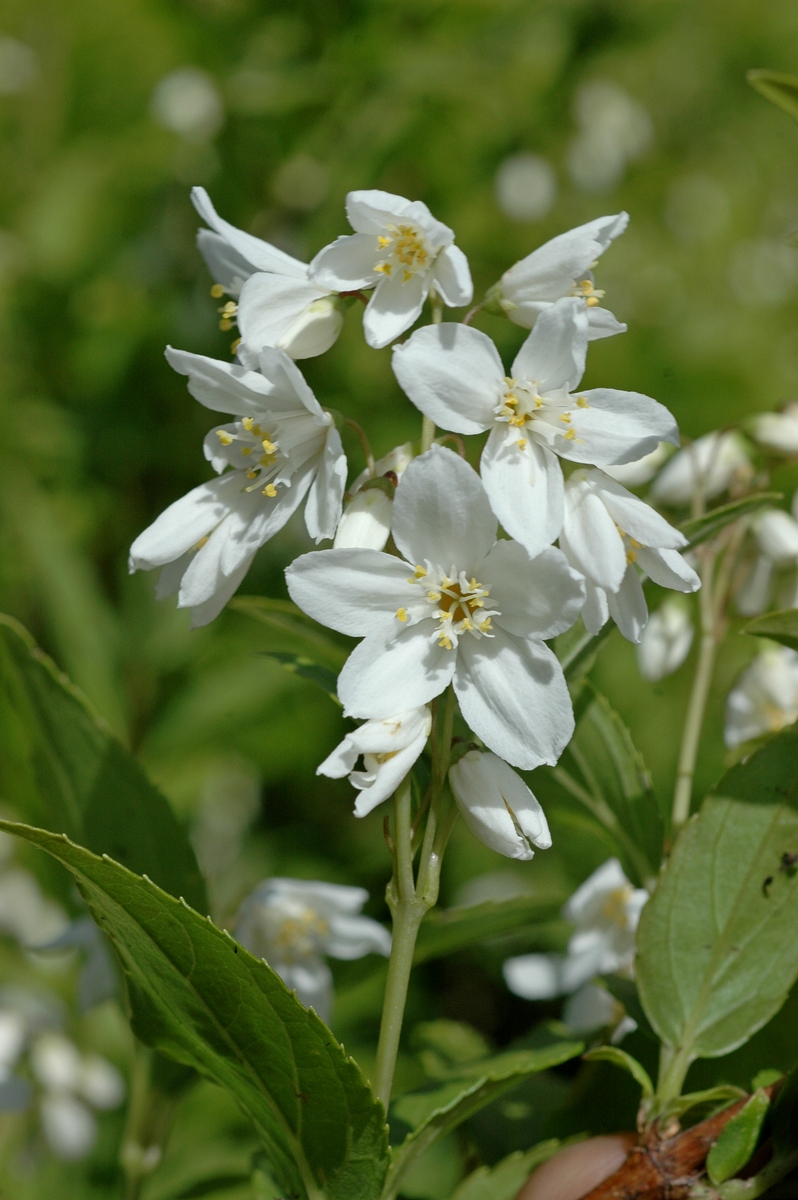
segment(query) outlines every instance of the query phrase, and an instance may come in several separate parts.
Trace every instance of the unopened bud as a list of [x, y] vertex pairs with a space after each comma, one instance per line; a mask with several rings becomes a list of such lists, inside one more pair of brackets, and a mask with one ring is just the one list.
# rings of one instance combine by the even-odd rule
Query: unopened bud
[[720, 432], [716, 431], [697, 440], [671, 458], [652, 485], [651, 498], [667, 505], [677, 506], [688, 505], [699, 488], [707, 500], [725, 491], [734, 480], [748, 478], [752, 471], [744, 440], [735, 432]]
[[788, 455], [798, 454], [798, 402], [791, 402], [779, 413], [763, 413], [756, 416], [752, 423], [752, 432], [755, 440], [769, 449]]
[[283, 333], [277, 344], [277, 348], [283, 350], [294, 359], [302, 359], [320, 355], [330, 348], [338, 338], [343, 324], [346, 305], [335, 296], [326, 296], [310, 303], [297, 318]]
[[389, 536], [392, 510], [392, 501], [383, 489], [367, 487], [357, 492], [345, 510], [339, 523], [334, 540], [334, 548], [361, 548], [382, 550], [386, 544]]
[[638, 665], [642, 675], [653, 682], [660, 680], [678, 669], [686, 659], [692, 645], [694, 630], [688, 604], [677, 597], [666, 599], [651, 616], [637, 648]]
[[545, 848], [551, 847], [551, 839], [545, 815], [538, 801], [521, 778], [509, 765], [492, 753], [470, 750], [449, 770], [449, 781], [463, 820], [474, 836], [492, 849], [509, 858], [528, 860], [535, 854], [532, 847]]

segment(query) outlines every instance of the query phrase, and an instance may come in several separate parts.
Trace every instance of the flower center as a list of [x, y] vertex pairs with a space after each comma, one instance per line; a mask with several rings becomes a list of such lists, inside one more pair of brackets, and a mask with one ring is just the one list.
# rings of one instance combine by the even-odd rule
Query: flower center
[[399, 275], [404, 283], [410, 280], [416, 273], [428, 270], [433, 259], [433, 255], [423, 235], [412, 225], [398, 225], [388, 224], [384, 235], [378, 236], [377, 240], [379, 249], [383, 256], [375, 265], [375, 271], [388, 276]]
[[523, 452], [528, 444], [526, 436], [516, 437], [516, 433], [530, 433], [551, 447], [557, 437], [561, 437], [568, 441], [579, 441], [572, 426], [572, 413], [575, 408], [588, 408], [588, 402], [581, 396], [574, 398], [563, 389], [557, 394], [544, 394], [540, 392], [538, 382], [521, 378], [505, 377], [505, 389], [498, 404], [494, 407], [495, 421], [508, 424], [508, 441], [513, 441]]
[[[464, 571], [457, 573], [453, 567], [450, 576], [428, 563], [416, 567], [411, 581], [425, 591], [425, 606], [413, 613], [414, 621], [432, 617], [436, 624], [431, 640], [436, 639], [440, 647], [448, 650], [456, 648], [461, 636], [468, 633], [477, 638], [492, 637], [492, 617], [501, 615], [498, 610], [485, 607], [491, 590], [474, 578], [468, 578]], [[403, 608], [396, 611], [396, 617], [404, 623], [409, 619], [408, 611]]]
[[577, 297], [584, 298], [588, 307], [594, 307], [599, 305], [601, 300], [605, 296], [605, 291], [595, 289], [592, 279], [585, 278], [580, 281], [575, 282], [570, 294]]
[[226, 459], [234, 468], [245, 472], [246, 478], [255, 481], [243, 489], [248, 493], [260, 488], [263, 495], [273, 498], [277, 493], [273, 480], [287, 460], [287, 456], [280, 450], [277, 435], [268, 431], [265, 426], [252, 417], [245, 417], [235, 423], [234, 429], [217, 430], [216, 435], [225, 452]]
[[288, 916], [278, 911], [274, 912], [274, 922], [269, 930], [270, 940], [274, 947], [276, 955], [284, 962], [290, 962], [308, 958], [317, 954], [320, 948], [319, 943], [329, 932], [329, 923], [313, 909], [297, 906]]
[[631, 898], [633, 890], [631, 886], [627, 884], [613, 890], [607, 894], [601, 909], [602, 915], [606, 920], [625, 930], [629, 925], [629, 918], [627, 910], [628, 903]]
[[616, 523], [616, 528], [623, 541], [626, 552], [626, 558], [627, 564], [634, 564], [637, 560], [637, 552], [641, 549], [645, 549], [645, 545], [629, 535], [623, 528]]

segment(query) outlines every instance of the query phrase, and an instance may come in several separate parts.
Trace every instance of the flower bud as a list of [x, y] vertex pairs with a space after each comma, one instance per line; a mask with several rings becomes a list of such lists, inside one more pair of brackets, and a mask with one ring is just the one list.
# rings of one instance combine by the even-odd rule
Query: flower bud
[[459, 809], [467, 828], [483, 843], [506, 857], [524, 860], [532, 859], [534, 853], [532, 846], [547, 848], [551, 846], [551, 839], [546, 819], [540, 804], [524, 782], [509, 765], [492, 753], [470, 750], [450, 769], [449, 780]]
[[798, 402], [791, 402], [779, 413], [763, 413], [756, 416], [752, 422], [754, 439], [762, 445], [774, 451], [786, 454], [798, 454]]
[[655, 682], [676, 671], [686, 659], [692, 645], [694, 630], [688, 606], [678, 598], [669, 598], [652, 614], [637, 649], [638, 667], [645, 678]]
[[780, 509], [773, 509], [762, 514], [754, 524], [754, 534], [761, 553], [774, 562], [784, 564], [798, 561], [798, 523], [792, 516]]
[[385, 492], [377, 488], [368, 488], [359, 491], [355, 494], [344, 512], [335, 534], [334, 548], [361, 548], [382, 550], [386, 544], [389, 536], [393, 502]]
[[699, 487], [706, 499], [714, 498], [729, 487], [735, 477], [746, 478], [751, 472], [751, 466], [743, 439], [737, 433], [716, 431], [699, 439], [673, 456], [653, 483], [650, 496], [655, 500], [670, 506], [688, 505]]
[[309, 304], [291, 324], [285, 329], [277, 343], [277, 348], [283, 350], [294, 359], [304, 359], [322, 354], [332, 346], [339, 336], [344, 320], [345, 303], [334, 296], [326, 296], [318, 299]]

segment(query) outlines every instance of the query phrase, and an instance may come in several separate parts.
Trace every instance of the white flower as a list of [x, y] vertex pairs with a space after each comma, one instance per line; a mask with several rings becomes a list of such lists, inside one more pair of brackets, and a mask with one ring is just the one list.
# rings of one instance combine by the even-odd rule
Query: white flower
[[615, 480], [627, 487], [639, 487], [651, 481], [673, 452], [673, 446], [666, 442], [660, 442], [656, 449], [636, 461], [621, 465], [606, 466], [602, 469]]
[[133, 543], [130, 553], [130, 571], [163, 567], [157, 590], [159, 599], [178, 592], [178, 607], [190, 607], [194, 626], [206, 624], [218, 614], [241, 582], [257, 549], [280, 530], [306, 497], [305, 520], [309, 534], [317, 540], [333, 536], [340, 516], [347, 465], [339, 435], [330, 416], [323, 411], [295, 364], [281, 351], [265, 348], [260, 355], [261, 374], [239, 366], [168, 348], [167, 357], [173, 368], [189, 377], [189, 392], [207, 408], [236, 415], [236, 421], [212, 429], [205, 439], [205, 454], [220, 477], [201, 485], [169, 507]]
[[[736, 598], [737, 609], [742, 615], [752, 616], [762, 613], [772, 606], [774, 591], [779, 593], [778, 607], [788, 608], [795, 607], [798, 563], [798, 520], [779, 508], [763, 512], [753, 520], [752, 530], [758, 553], [747, 577]], [[793, 509], [798, 512], [798, 492], [793, 498]], [[776, 587], [779, 575], [782, 586]]]
[[574, 1033], [581, 1034], [589, 1033], [601, 1028], [614, 1027], [610, 1043], [618, 1045], [627, 1034], [637, 1029], [637, 1022], [626, 1014], [622, 1006], [604, 987], [591, 983], [586, 983], [568, 997], [563, 1007], [562, 1020]]
[[545, 849], [551, 847], [551, 838], [544, 812], [536, 798], [524, 782], [509, 765], [493, 754], [470, 749], [449, 771], [449, 780], [460, 814], [472, 834], [492, 849], [509, 858], [528, 860], [534, 856], [533, 846]]
[[369, 895], [364, 889], [320, 882], [271, 877], [258, 885], [241, 907], [234, 936], [253, 954], [266, 960], [305, 1005], [313, 1007], [324, 1020], [328, 1020], [332, 1005], [332, 975], [322, 955], [348, 960], [357, 959], [369, 953], [390, 954], [391, 936], [377, 921], [358, 915]]
[[617, 859], [611, 858], [596, 870], [571, 897], [563, 909], [563, 917], [575, 925], [575, 930], [569, 942], [566, 955], [532, 954], [509, 959], [504, 964], [504, 977], [511, 991], [527, 999], [549, 999], [564, 993], [572, 993], [598, 975], [613, 973], [630, 973], [633, 967], [635, 948], [635, 934], [641, 910], [648, 898], [647, 890], [632, 888]]
[[565, 486], [564, 520], [559, 544], [571, 564], [587, 578], [587, 597], [583, 618], [588, 631], [596, 633], [611, 615], [624, 636], [630, 641], [639, 642], [648, 619], [647, 606], [635, 564], [659, 585], [684, 592], [692, 592], [700, 587], [700, 578], [677, 551], [686, 545], [686, 538], [651, 507], [599, 470], [578, 470], [571, 475]]
[[762, 445], [777, 452], [790, 455], [798, 454], [798, 402], [791, 402], [785, 406], [781, 413], [763, 413], [756, 416], [753, 422], [753, 436]]
[[[387, 490], [378, 487], [362, 488], [369, 478], [369, 471], [364, 471], [356, 478], [351, 488], [352, 498], [345, 509], [338, 526], [334, 541], [334, 548], [348, 548], [357, 547], [380, 550], [386, 545], [389, 535], [393, 501]], [[405, 442], [375, 462], [376, 477], [386, 477], [395, 488], [414, 456], [412, 445]]]
[[732, 747], [768, 733], [776, 732], [798, 720], [798, 652], [783, 646], [768, 645], [741, 674], [727, 700], [724, 735], [727, 746]]
[[71, 1040], [58, 1032], [45, 1032], [36, 1038], [31, 1047], [30, 1062], [32, 1073], [44, 1092], [41, 1102], [42, 1127], [52, 1150], [60, 1157], [69, 1160], [81, 1159], [91, 1150], [96, 1140], [98, 1129], [96, 1119], [85, 1101], [96, 1108], [111, 1109], [120, 1106], [125, 1094], [124, 1082], [118, 1071], [106, 1060], [96, 1055], [83, 1056]]
[[239, 299], [237, 304], [227, 304], [222, 310], [224, 327], [235, 318], [241, 335], [240, 355], [249, 367], [254, 365], [251, 360], [265, 345], [281, 349], [296, 360], [322, 354], [336, 341], [343, 324], [343, 307], [329, 290], [309, 281], [307, 265], [259, 238], [236, 228], [218, 216], [205, 189], [196, 186], [190, 194], [195, 207], [210, 228], [197, 231], [198, 247], [215, 282], [214, 294], [225, 292]]
[[299, 557], [286, 571], [290, 597], [321, 624], [365, 640], [352, 652], [339, 677], [338, 691], [347, 715], [380, 719], [425, 704], [453, 683], [464, 719], [481, 739], [501, 757], [525, 769], [556, 761], [573, 731], [572, 706], [559, 662], [543, 641], [571, 626], [583, 602], [583, 583], [559, 551], [549, 548], [533, 560], [518, 543], [496, 540], [497, 524], [478, 475], [454, 452], [436, 446], [409, 465], [394, 500], [393, 538], [403, 559], [364, 549], [321, 551]]
[[706, 499], [712, 499], [728, 488], [735, 479], [747, 478], [751, 468], [744, 441], [734, 432], [721, 432], [717, 431], [700, 438], [671, 458], [654, 481], [651, 490], [651, 497], [658, 502], [672, 506], [689, 505], [699, 485]]
[[612, 313], [600, 306], [604, 292], [595, 290], [592, 270], [597, 260], [614, 239], [625, 231], [629, 218], [626, 212], [612, 216], [602, 217], [555, 237], [518, 262], [503, 275], [495, 298], [511, 321], [530, 330], [542, 312], [562, 298], [571, 296], [583, 298], [587, 306], [588, 336], [591, 340], [626, 331], [627, 326], [617, 321]]
[[346, 201], [347, 216], [355, 234], [341, 237], [318, 253], [310, 265], [310, 279], [321, 287], [340, 292], [348, 292], [374, 287], [374, 292], [365, 311], [363, 321], [366, 340], [374, 349], [386, 346], [414, 323], [431, 288], [451, 307], [470, 304], [473, 290], [466, 256], [454, 243], [454, 232], [435, 219], [425, 204], [380, 191], [350, 191]]
[[693, 642], [694, 628], [690, 613], [685, 603], [674, 597], [665, 600], [651, 616], [637, 648], [638, 665], [642, 675], [655, 683], [676, 671], [686, 659]]
[[675, 421], [666, 409], [645, 395], [598, 388], [572, 395], [583, 374], [587, 344], [587, 328], [584, 306], [566, 298], [546, 309], [517, 355], [508, 377], [493, 341], [471, 327], [452, 323], [421, 328], [393, 352], [394, 371], [403, 389], [420, 410], [442, 428], [468, 435], [491, 431], [482, 454], [480, 471], [492, 508], [508, 533], [534, 555], [558, 536], [563, 520], [563, 475], [557, 456], [581, 463], [602, 465], [637, 460], [663, 440], [679, 441]]
[[[341, 778], [348, 774], [350, 783], [360, 792], [355, 804], [355, 816], [364, 817], [386, 799], [397, 789], [423, 751], [431, 728], [431, 713], [425, 705], [386, 719], [369, 721], [347, 736], [317, 769], [317, 773], [333, 778]], [[362, 754], [364, 761], [364, 771], [354, 771], [355, 764]]]

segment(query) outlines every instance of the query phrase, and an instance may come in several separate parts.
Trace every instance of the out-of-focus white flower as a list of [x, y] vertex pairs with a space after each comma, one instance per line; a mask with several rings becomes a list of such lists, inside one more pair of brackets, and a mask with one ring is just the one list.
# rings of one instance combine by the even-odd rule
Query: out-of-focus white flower
[[5, 36], [0, 39], [0, 94], [7, 95], [17, 94], [27, 89], [37, 78], [39, 72], [37, 55], [33, 49], [24, 43], [12, 37]]
[[685, 602], [673, 597], [665, 600], [651, 616], [637, 648], [638, 665], [642, 675], [654, 683], [676, 671], [688, 656], [694, 638], [694, 627], [690, 612]]
[[613, 314], [600, 305], [605, 292], [595, 290], [593, 269], [602, 253], [626, 228], [629, 218], [626, 212], [600, 218], [555, 237], [512, 266], [488, 293], [489, 300], [499, 306], [513, 322], [531, 330], [540, 314], [563, 297], [575, 297], [583, 300], [587, 310], [588, 338], [592, 340], [626, 331], [627, 326], [617, 321]]
[[61, 1158], [71, 1160], [82, 1158], [92, 1149], [98, 1134], [97, 1122], [89, 1105], [101, 1109], [118, 1108], [125, 1096], [125, 1086], [122, 1077], [113, 1065], [97, 1055], [83, 1056], [73, 1042], [62, 1034], [51, 1031], [40, 1034], [33, 1042], [30, 1055], [31, 1072], [43, 1091], [41, 1102], [41, 1117], [44, 1134], [52, 1150]]
[[178, 593], [178, 606], [191, 608], [193, 626], [208, 624], [221, 610], [245, 576], [257, 549], [282, 528], [306, 497], [305, 520], [309, 534], [317, 540], [333, 536], [339, 520], [346, 475], [346, 461], [340, 437], [330, 416], [324, 412], [293, 361], [281, 351], [265, 347], [259, 356], [260, 374], [239, 366], [168, 348], [167, 359], [177, 371], [188, 376], [190, 393], [207, 408], [236, 415], [236, 421], [215, 427], [206, 437], [204, 451], [220, 478], [201, 485], [170, 506], [135, 540], [130, 551], [130, 571], [163, 567], [156, 594], [161, 598]]
[[528, 860], [534, 856], [533, 846], [545, 849], [551, 847], [551, 837], [543, 809], [526, 784], [509, 765], [492, 753], [470, 750], [450, 769], [449, 780], [460, 814], [472, 834], [492, 849], [509, 858]]
[[59, 936], [69, 926], [69, 919], [59, 904], [44, 895], [35, 877], [22, 867], [12, 865], [0, 872], [0, 931], [13, 937], [26, 949], [35, 949], [41, 944]]
[[673, 453], [673, 446], [666, 442], [660, 442], [656, 449], [635, 462], [619, 465], [611, 465], [603, 467], [604, 472], [619, 483], [628, 488], [640, 487], [649, 482]]
[[[351, 489], [352, 498], [343, 513], [335, 535], [334, 548], [346, 548], [359, 547], [369, 549], [382, 550], [388, 541], [394, 499], [387, 492], [378, 487], [362, 488], [369, 478], [369, 471], [364, 471], [354, 481]], [[386, 477], [395, 488], [414, 456], [411, 443], [404, 443], [391, 451], [375, 463], [376, 477]]]
[[653, 143], [653, 125], [645, 108], [615, 84], [603, 81], [593, 81], [584, 84], [578, 89], [575, 100], [575, 113], [580, 131], [571, 143], [568, 153], [568, 167], [574, 182], [586, 191], [600, 191], [610, 188], [622, 178], [628, 162], [641, 158]]
[[798, 402], [791, 402], [780, 412], [758, 414], [753, 420], [753, 436], [762, 445], [779, 453], [791, 455], [798, 454]]
[[637, 1022], [626, 1014], [621, 1004], [604, 987], [591, 983], [586, 983], [568, 997], [563, 1007], [562, 1020], [576, 1034], [587, 1034], [599, 1029], [613, 1027], [611, 1043], [615, 1045], [619, 1044], [627, 1034], [633, 1032], [637, 1027]]
[[82, 1057], [80, 1076], [77, 1090], [95, 1109], [110, 1110], [119, 1106], [124, 1098], [125, 1092], [124, 1080], [116, 1068], [105, 1059], [98, 1055], [91, 1054]]
[[785, 303], [794, 292], [798, 275], [798, 257], [794, 248], [782, 241], [764, 238], [743, 241], [735, 248], [729, 267], [728, 278], [731, 291], [741, 305], [748, 308], [776, 307]]
[[[431, 712], [425, 705], [386, 719], [368, 721], [350, 734], [317, 768], [317, 773], [333, 778], [341, 778], [348, 774], [350, 783], [360, 792], [355, 804], [355, 816], [364, 817], [386, 799], [397, 789], [423, 751], [431, 728]], [[364, 771], [354, 770], [357, 760], [362, 754], [364, 762]]]
[[299, 154], [283, 163], [276, 173], [271, 186], [272, 195], [278, 202], [286, 207], [303, 212], [311, 212], [323, 202], [329, 191], [330, 183], [329, 170], [320, 162], [308, 154]]
[[658, 502], [671, 506], [689, 505], [699, 485], [706, 499], [712, 499], [728, 488], [735, 479], [745, 479], [750, 475], [751, 465], [744, 441], [737, 433], [716, 431], [700, 438], [681, 450], [669, 460], [652, 485], [651, 497]]
[[584, 369], [587, 346], [587, 324], [583, 303], [566, 297], [544, 311], [517, 355], [508, 378], [494, 343], [474, 327], [452, 323], [424, 326], [393, 351], [393, 369], [402, 388], [417, 407], [439, 426], [465, 435], [490, 431], [480, 462], [481, 477], [493, 509], [508, 533], [534, 557], [558, 536], [563, 520], [563, 474], [557, 457], [576, 462], [602, 465], [637, 460], [664, 439], [678, 441], [676, 422], [669, 411], [648, 396], [606, 388], [576, 391]]
[[733, 747], [768, 733], [776, 732], [798, 720], [798, 652], [784, 646], [768, 645], [740, 675], [727, 700], [724, 735], [727, 746]]
[[380, 191], [350, 191], [346, 202], [347, 216], [355, 234], [341, 237], [318, 253], [310, 265], [310, 279], [321, 287], [340, 292], [350, 292], [365, 288], [375, 289], [363, 316], [364, 332], [369, 345], [377, 349], [388, 345], [416, 320], [431, 289], [448, 305], [454, 307], [468, 304], [474, 294], [466, 256], [454, 243], [454, 232], [435, 219], [425, 204]]
[[392, 531], [401, 558], [365, 549], [322, 551], [301, 556], [285, 572], [292, 600], [322, 624], [363, 640], [347, 659], [337, 685], [347, 716], [381, 718], [424, 705], [453, 683], [465, 721], [493, 751], [523, 769], [555, 762], [573, 732], [572, 707], [559, 662], [544, 641], [572, 625], [583, 603], [584, 585], [560, 552], [549, 547], [532, 560], [519, 543], [496, 539], [497, 523], [478, 475], [456, 454], [436, 445], [411, 463], [395, 495]]
[[504, 964], [504, 977], [511, 991], [527, 999], [549, 999], [564, 993], [572, 993], [598, 975], [610, 973], [631, 973], [635, 955], [635, 934], [641, 910], [648, 898], [647, 890], [632, 888], [617, 859], [612, 858], [596, 870], [572, 896], [563, 909], [563, 917], [576, 925], [565, 954], [532, 954], [509, 959]]
[[44, 1096], [41, 1103], [41, 1116], [43, 1132], [50, 1147], [57, 1156], [68, 1161], [81, 1159], [89, 1153], [96, 1142], [98, 1131], [97, 1121], [90, 1109], [74, 1096], [68, 1093], [51, 1093]]
[[500, 210], [511, 219], [519, 222], [537, 220], [546, 215], [554, 204], [557, 192], [557, 183], [555, 171], [549, 162], [540, 156], [521, 152], [504, 160], [498, 169], [495, 180], [495, 195]]
[[156, 120], [164, 127], [190, 141], [202, 142], [210, 139], [219, 131], [224, 119], [224, 111], [222, 101], [214, 79], [206, 72], [194, 67], [187, 67], [173, 71], [162, 78], [156, 86], [151, 102], [151, 111]]
[[329, 1020], [333, 991], [332, 975], [321, 955], [347, 960], [357, 959], [369, 953], [390, 954], [391, 936], [378, 922], [359, 914], [369, 895], [364, 889], [313, 881], [272, 878], [260, 883], [241, 907], [234, 934], [240, 943], [253, 954], [264, 959], [306, 1006], [312, 1006], [324, 1020]]
[[565, 515], [559, 543], [569, 562], [586, 577], [587, 585], [583, 619], [589, 631], [596, 634], [611, 615], [625, 638], [639, 643], [648, 619], [648, 610], [636, 565], [661, 586], [691, 593], [700, 587], [700, 578], [678, 551], [686, 545], [686, 538], [651, 507], [602, 472], [579, 470], [570, 476], [565, 486]]
[[[775, 509], [759, 514], [753, 521], [752, 530], [758, 553], [752, 564], [751, 569], [736, 597], [736, 606], [741, 615], [752, 616], [767, 611], [772, 605], [774, 593], [778, 593], [778, 607], [790, 608], [795, 606], [798, 592], [798, 520], [782, 510]], [[793, 498], [793, 509], [798, 511], [798, 492]]]

